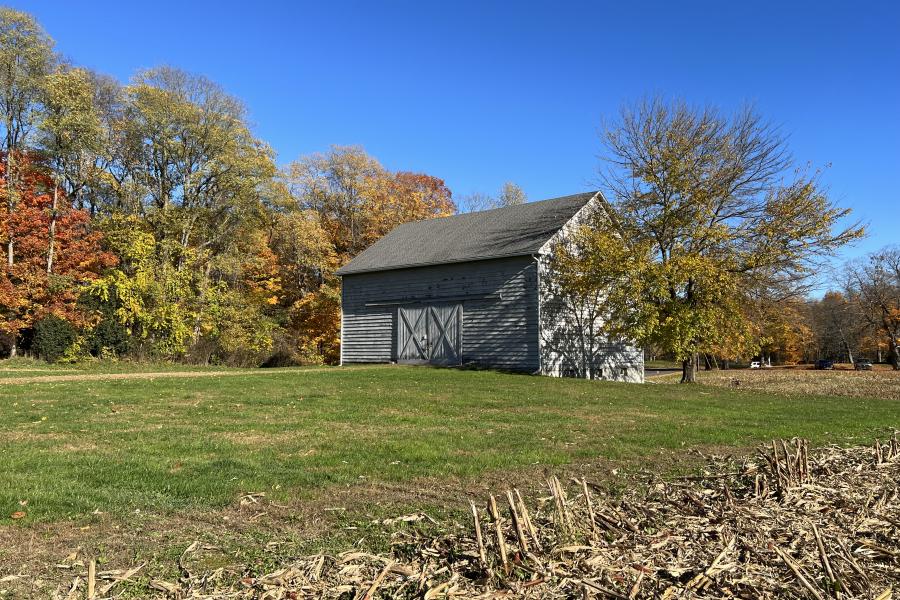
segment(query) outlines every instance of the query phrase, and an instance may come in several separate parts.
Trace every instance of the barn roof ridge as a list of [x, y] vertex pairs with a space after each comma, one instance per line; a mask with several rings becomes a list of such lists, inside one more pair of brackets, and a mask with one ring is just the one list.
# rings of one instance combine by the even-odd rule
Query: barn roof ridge
[[503, 258], [535, 254], [586, 205], [600, 193], [592, 191], [517, 205], [401, 224], [338, 270], [340, 276], [362, 273]]

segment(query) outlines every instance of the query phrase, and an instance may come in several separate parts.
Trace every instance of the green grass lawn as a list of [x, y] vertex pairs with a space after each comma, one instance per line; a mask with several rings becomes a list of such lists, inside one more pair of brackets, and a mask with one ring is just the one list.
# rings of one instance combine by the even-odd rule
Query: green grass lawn
[[900, 424], [900, 403], [891, 400], [824, 397], [791, 397], [702, 386], [636, 385], [546, 378], [481, 371], [379, 366], [372, 367], [234, 371], [219, 377], [0, 384], [0, 524], [27, 500], [25, 522], [88, 518], [95, 509], [117, 517], [138, 511], [164, 513], [188, 508], [207, 509], [233, 504], [241, 493], [266, 491], [270, 499], [297, 498], [336, 484], [403, 481], [419, 477], [474, 477], [484, 473], [605, 458], [632, 462], [665, 450], [706, 445], [744, 447], [776, 437], [805, 436], [813, 442], [864, 443]]

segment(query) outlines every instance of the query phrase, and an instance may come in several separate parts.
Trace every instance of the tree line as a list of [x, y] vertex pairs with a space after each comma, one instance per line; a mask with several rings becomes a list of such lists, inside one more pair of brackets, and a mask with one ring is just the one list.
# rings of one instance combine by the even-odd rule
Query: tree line
[[705, 369], [728, 366], [729, 360], [757, 358], [766, 364], [781, 365], [813, 364], [820, 360], [848, 363], [867, 360], [877, 363], [890, 363], [894, 369], [900, 368], [900, 247], [889, 246], [856, 260], [851, 261], [838, 268], [834, 286], [819, 297], [798, 296], [777, 298], [764, 304], [757, 304], [747, 317], [757, 344], [742, 356], [705, 354], [700, 357], [700, 363]]
[[808, 300], [803, 310], [797, 312], [796, 322], [803, 335], [797, 336], [793, 345], [801, 351], [794, 354], [801, 354], [804, 362], [825, 359], [851, 363], [861, 359], [890, 363], [900, 371], [900, 247], [890, 246], [846, 264], [838, 275], [839, 287], [828, 291], [821, 299]]
[[[29, 14], [0, 8], [0, 222], [0, 356], [28, 352], [51, 360], [114, 356], [234, 364], [334, 363], [339, 359], [340, 292], [336, 269], [401, 222], [524, 203], [527, 199], [520, 187], [508, 182], [496, 195], [473, 194], [456, 204], [446, 182], [430, 174], [388, 170], [360, 147], [336, 146], [278, 168], [273, 150], [253, 134], [244, 105], [211, 80], [167, 66], [141, 71], [126, 84], [69, 63], [57, 54], [52, 40]], [[840, 290], [809, 301], [814, 280], [839, 249], [865, 235], [862, 225], [845, 220], [851, 211], [834, 203], [821, 184], [820, 173], [797, 165], [781, 132], [749, 107], [731, 114], [656, 97], [628, 105], [603, 128], [601, 182], [607, 196], [600, 209], [563, 241], [549, 259], [552, 283], [579, 317], [594, 314], [579, 345], [584, 376], [591, 376], [590, 358], [611, 338], [628, 339], [683, 362], [683, 381], [692, 381], [700, 361], [763, 355], [785, 362], [863, 353], [899, 362], [898, 251], [890, 248], [847, 267]]]
[[252, 133], [243, 104], [212, 81], [168, 66], [141, 71], [126, 85], [68, 62], [55, 53], [53, 41], [29, 14], [6, 8], [0, 10], [0, 196], [0, 242], [4, 251], [0, 273], [0, 353], [14, 356], [26, 351], [52, 360], [93, 355], [251, 364], [268, 361], [334, 362], [339, 355], [340, 302], [336, 268], [401, 222], [451, 214], [457, 209], [443, 180], [428, 174], [388, 170], [360, 147], [335, 147], [277, 168], [273, 151]]
[[[334, 363], [339, 359], [340, 293], [336, 269], [400, 223], [453, 214], [458, 210], [446, 182], [430, 174], [388, 170], [361, 147], [339, 145], [279, 167], [273, 150], [250, 130], [245, 106], [210, 79], [165, 66], [137, 72], [127, 84], [70, 63], [55, 51], [54, 42], [30, 14], [0, 7], [0, 247], [0, 357], [29, 353], [53, 360], [97, 356], [241, 364]], [[462, 210], [476, 210], [525, 202], [524, 191], [508, 182], [496, 197], [477, 193], [461, 200]]]

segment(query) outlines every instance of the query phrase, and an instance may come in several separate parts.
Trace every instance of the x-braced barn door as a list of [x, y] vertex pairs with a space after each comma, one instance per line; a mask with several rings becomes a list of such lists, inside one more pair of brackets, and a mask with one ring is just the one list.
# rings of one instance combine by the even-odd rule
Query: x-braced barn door
[[462, 304], [442, 304], [428, 306], [428, 328], [430, 348], [430, 363], [441, 364], [445, 365], [462, 363]]
[[398, 307], [397, 320], [397, 361], [408, 363], [460, 364], [462, 360], [462, 304], [436, 304], [435, 305]]
[[427, 307], [416, 306], [406, 307], [400, 306], [397, 312], [397, 343], [398, 347], [397, 358], [398, 362], [415, 363], [422, 363], [427, 362], [430, 355], [428, 344]]

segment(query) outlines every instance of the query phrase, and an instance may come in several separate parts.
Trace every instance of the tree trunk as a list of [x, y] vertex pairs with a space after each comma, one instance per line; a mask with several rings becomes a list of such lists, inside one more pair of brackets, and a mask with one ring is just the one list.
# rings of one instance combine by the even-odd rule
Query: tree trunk
[[854, 360], [851, 348], [846, 337], [842, 328], [838, 328], [839, 335], [844, 346], [849, 361], [852, 365], [854, 362]]
[[198, 296], [198, 308], [192, 335], [192, 345], [195, 345], [199, 342], [202, 331], [202, 324], [204, 304], [206, 294], [209, 284], [209, 279], [211, 271], [211, 263], [207, 262], [204, 272], [204, 283], [200, 288]]
[[55, 243], [56, 227], [58, 215], [58, 185], [54, 184], [53, 196], [48, 236], [47, 274], [52, 274], [53, 268], [55, 249]]
[[696, 383], [697, 355], [693, 355], [688, 359], [682, 361], [682, 376], [681, 383]]
[[[16, 204], [15, 162], [13, 145], [10, 135], [11, 128], [9, 119], [6, 120], [7, 133], [6, 142], [5, 171], [7, 199], [7, 219], [12, 219]], [[7, 263], [11, 268], [14, 264], [14, 236], [11, 227], [8, 229], [7, 256]]]
[[893, 369], [896, 371], [900, 370], [900, 344], [899, 346], [893, 338], [891, 341], [891, 361], [893, 365]]
[[[7, 179], [7, 218], [11, 220], [14, 209], [14, 202], [11, 181], [12, 178], [9, 172], [9, 161], [7, 161], [7, 171], [6, 175]], [[7, 260], [8, 266], [12, 267], [14, 264], [14, 242], [12, 228], [11, 225], [8, 229], [7, 256]]]

